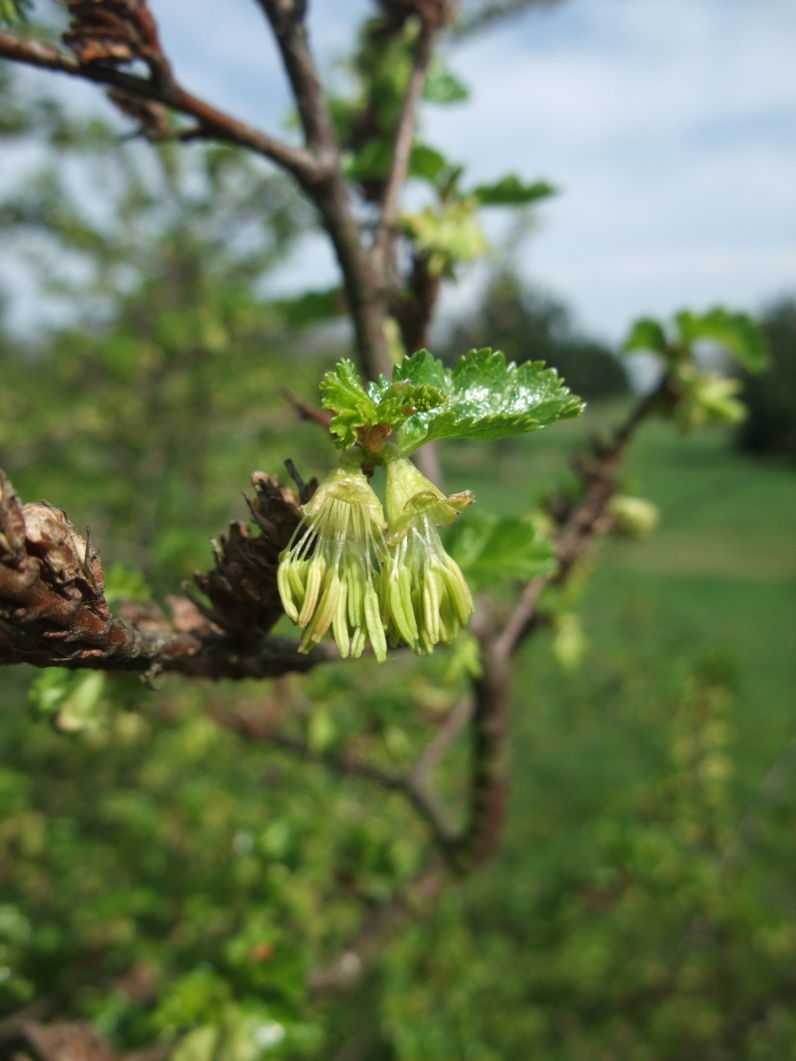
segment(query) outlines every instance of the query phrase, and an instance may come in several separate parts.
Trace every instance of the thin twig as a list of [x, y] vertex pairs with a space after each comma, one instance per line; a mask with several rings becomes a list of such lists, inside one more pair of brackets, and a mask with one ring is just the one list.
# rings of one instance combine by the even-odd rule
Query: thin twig
[[327, 429], [332, 418], [330, 413], [309, 404], [300, 399], [296, 396], [287, 388], [283, 388], [281, 391], [282, 396], [290, 403], [302, 419], [311, 421], [322, 427]]
[[55, 47], [0, 32], [0, 58], [57, 72], [122, 89], [126, 93], [141, 99], [156, 101], [197, 120], [200, 128], [192, 133], [232, 143], [249, 149], [266, 157], [289, 171], [302, 181], [311, 180], [319, 171], [319, 164], [309, 152], [284, 143], [235, 119], [188, 92], [172, 80], [157, 81], [135, 76], [106, 65], [84, 63]]
[[217, 723], [250, 739], [274, 745], [306, 761], [311, 762], [343, 775], [361, 778], [387, 790], [402, 793], [429, 827], [436, 846], [447, 852], [453, 840], [451, 829], [436, 801], [421, 784], [416, 783], [412, 775], [388, 771], [364, 762], [349, 755], [335, 755], [311, 747], [306, 741], [278, 729], [264, 711], [244, 705], [231, 711], [220, 708], [211, 708], [211, 714]]
[[470, 695], [466, 695], [460, 700], [449, 714], [433, 738], [428, 744], [414, 766], [411, 775], [415, 782], [419, 784], [425, 784], [430, 774], [471, 718], [473, 713], [473, 700]]
[[449, 861], [435, 854], [415, 877], [397, 890], [393, 896], [369, 915], [352, 938], [326, 966], [312, 971], [308, 978], [308, 987], [313, 991], [336, 990], [350, 987], [378, 956], [389, 941], [405, 925], [426, 915], [432, 907], [439, 894], [452, 879], [452, 871]]
[[391, 256], [389, 250], [394, 240], [401, 194], [407, 177], [414, 135], [416, 116], [424, 85], [433, 42], [433, 32], [428, 23], [424, 22], [418, 39], [413, 68], [396, 132], [390, 170], [383, 194], [380, 216], [374, 239], [374, 265], [387, 283], [386, 271], [391, 267]]
[[308, 146], [317, 162], [317, 169], [299, 178], [302, 188], [318, 209], [331, 240], [343, 275], [348, 307], [355, 330], [357, 346], [362, 369], [371, 378], [391, 374], [392, 366], [383, 326], [386, 301], [384, 289], [371, 257], [364, 245], [343, 172], [335, 129], [308, 39], [304, 19], [306, 0], [257, 0], [271, 24], [294, 95]]
[[642, 398], [615, 432], [611, 444], [605, 448], [598, 449], [596, 466], [589, 469], [585, 491], [581, 499], [573, 506], [560, 530], [556, 543], [557, 573], [551, 576], [537, 576], [527, 584], [520, 598], [511, 612], [493, 646], [495, 655], [505, 660], [514, 652], [532, 627], [541, 595], [547, 584], [563, 582], [583, 551], [605, 513], [615, 489], [616, 469], [627, 445], [635, 432], [667, 393], [667, 383], [664, 379], [658, 388]]
[[306, 11], [306, 0], [257, 0], [271, 26], [277, 41], [305, 134], [307, 147], [317, 156], [328, 153], [335, 155], [337, 151], [336, 137], [329, 107], [309, 44], [304, 18]]

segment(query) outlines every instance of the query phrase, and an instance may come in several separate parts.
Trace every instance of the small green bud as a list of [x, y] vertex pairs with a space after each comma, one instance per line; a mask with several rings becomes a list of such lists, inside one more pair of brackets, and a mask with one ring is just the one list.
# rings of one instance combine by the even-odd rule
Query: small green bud
[[609, 501], [609, 512], [613, 519], [615, 531], [635, 537], [642, 537], [654, 530], [660, 519], [659, 509], [652, 503], [641, 498], [617, 494]]

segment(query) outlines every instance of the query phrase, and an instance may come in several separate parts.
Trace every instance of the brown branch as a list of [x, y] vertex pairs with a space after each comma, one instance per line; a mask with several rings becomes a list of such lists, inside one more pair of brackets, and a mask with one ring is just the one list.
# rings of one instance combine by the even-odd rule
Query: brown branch
[[469, 872], [490, 858], [496, 849], [502, 834], [508, 799], [509, 715], [510, 675], [508, 661], [499, 655], [488, 641], [482, 641], [482, 676], [473, 682], [475, 701], [472, 730], [472, 758], [468, 825], [454, 855], [459, 873]]
[[[301, 181], [311, 180], [319, 168], [316, 159], [307, 151], [284, 143], [220, 111], [185, 90], [171, 79], [161, 80], [147, 79], [121, 71], [112, 66], [96, 63], [84, 63], [55, 47], [0, 32], [0, 58], [62, 73], [116, 88], [135, 98], [163, 104], [178, 112], [194, 118], [205, 137], [220, 140], [250, 149], [286, 169]], [[195, 139], [199, 132], [193, 129], [192, 134]]]
[[412, 72], [403, 105], [395, 136], [391, 166], [382, 197], [380, 216], [374, 239], [374, 263], [386, 286], [388, 281], [387, 274], [393, 267], [393, 253], [401, 194], [407, 178], [417, 114], [432, 49], [433, 31], [429, 23], [423, 21], [417, 45]]
[[596, 464], [579, 469], [586, 482], [586, 488], [580, 500], [571, 507], [563, 523], [556, 542], [557, 573], [552, 576], [538, 576], [528, 583], [494, 643], [494, 651], [499, 658], [508, 659], [529, 632], [536, 617], [539, 599], [545, 587], [551, 583], [561, 584], [567, 578], [573, 566], [582, 555], [604, 516], [615, 489], [615, 480], [617, 467], [629, 442], [640, 425], [662, 401], [672, 401], [668, 381], [664, 378], [659, 387], [639, 401], [626, 419], [615, 432], [611, 443], [608, 447], [595, 446]]
[[349, 754], [335, 755], [312, 748], [306, 741], [280, 730], [266, 711], [257, 705], [240, 704], [234, 710], [211, 708], [212, 717], [220, 725], [234, 731], [250, 740], [272, 744], [308, 762], [322, 766], [341, 775], [361, 778], [389, 791], [400, 792], [411, 804], [430, 829], [435, 845], [442, 851], [448, 851], [453, 841], [452, 830], [437, 802], [427, 791], [421, 780], [414, 778], [414, 772], [407, 774], [392, 772], [369, 764]]
[[335, 157], [337, 153], [337, 143], [330, 111], [310, 48], [305, 24], [306, 0], [256, 0], [264, 12], [273, 30], [293, 93], [304, 131], [308, 148], [319, 156], [328, 152]]
[[168, 623], [157, 610], [128, 606], [123, 617], [112, 617], [104, 596], [104, 576], [100, 561], [89, 540], [81, 537], [63, 512], [45, 503], [22, 505], [0, 469], [0, 665], [27, 663], [34, 666], [149, 672], [174, 671], [199, 677], [259, 678], [306, 671], [330, 657], [328, 646], [319, 646], [306, 656], [298, 655], [296, 643], [268, 635], [282, 611], [276, 584], [277, 559], [299, 521], [298, 497], [261, 473], [253, 477], [257, 494], [251, 509], [262, 533], [255, 538], [243, 524], [233, 524], [230, 534], [217, 548], [216, 568], [195, 580], [210, 603], [177, 601], [175, 623]]
[[428, 915], [440, 893], [454, 877], [449, 861], [436, 854], [416, 877], [398, 889], [394, 896], [367, 917], [358, 931], [328, 965], [310, 972], [307, 985], [312, 991], [340, 990], [352, 986], [363, 972], [379, 955], [388, 942], [405, 926]]
[[319, 161], [315, 171], [299, 178], [302, 188], [318, 209], [332, 242], [343, 276], [349, 310], [354, 326], [361, 367], [368, 376], [375, 378], [381, 373], [390, 376], [392, 367], [383, 326], [386, 301], [383, 283], [363, 242], [342, 170], [337, 139], [328, 105], [309, 44], [304, 19], [306, 0], [257, 0], [273, 29], [298, 108], [308, 147]]
[[309, 420], [328, 430], [332, 414], [309, 404], [300, 399], [296, 396], [288, 389], [284, 388], [281, 393], [303, 420]]

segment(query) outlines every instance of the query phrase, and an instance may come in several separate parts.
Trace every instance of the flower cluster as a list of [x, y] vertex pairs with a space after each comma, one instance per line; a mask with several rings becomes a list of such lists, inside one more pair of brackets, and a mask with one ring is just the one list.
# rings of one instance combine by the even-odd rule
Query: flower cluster
[[468, 491], [446, 497], [407, 460], [400, 458], [388, 464], [386, 500], [389, 530], [379, 501], [361, 470], [340, 467], [333, 471], [302, 510], [304, 519], [279, 559], [278, 586], [285, 612], [303, 631], [299, 651], [306, 652], [331, 629], [342, 657], [359, 656], [369, 638], [377, 660], [384, 661], [387, 651], [387, 636], [394, 647], [403, 641], [419, 654], [429, 654], [438, 642], [449, 643], [473, 613], [472, 597], [457, 563], [444, 551], [437, 527], [448, 525], [474, 500]]
[[302, 510], [304, 519], [280, 559], [277, 579], [280, 596], [286, 613], [304, 631], [299, 651], [307, 652], [313, 643], [318, 643], [331, 627], [342, 657], [360, 657], [369, 636], [376, 657], [382, 662], [386, 657], [386, 641], [380, 614], [380, 605], [375, 585], [378, 569], [386, 552], [384, 533], [386, 528], [381, 504], [361, 471], [338, 468], [331, 473]]

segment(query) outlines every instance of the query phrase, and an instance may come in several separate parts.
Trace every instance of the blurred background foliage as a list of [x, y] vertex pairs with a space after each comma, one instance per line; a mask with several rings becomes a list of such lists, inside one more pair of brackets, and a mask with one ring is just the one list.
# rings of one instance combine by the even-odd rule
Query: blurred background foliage
[[[661, 529], [650, 539], [608, 541], [560, 606], [581, 623], [578, 653], [562, 654], [560, 622], [524, 648], [515, 678], [513, 790], [509, 830], [499, 856], [475, 877], [448, 891], [432, 918], [402, 935], [359, 987], [344, 996], [307, 995], [305, 974], [346, 939], [362, 916], [418, 868], [429, 840], [402, 799], [236, 735], [215, 721], [227, 711], [262, 710], [322, 756], [350, 746], [387, 766], [407, 765], [460, 699], [472, 660], [466, 639], [429, 659], [328, 666], [307, 677], [255, 684], [160, 682], [154, 690], [123, 674], [38, 677], [19, 667], [4, 673], [0, 725], [0, 1005], [5, 1016], [38, 999], [62, 1014], [89, 1019], [122, 1050], [172, 1040], [174, 1061], [245, 1061], [270, 1057], [397, 1061], [741, 1058], [764, 1061], [796, 1056], [796, 985], [794, 661], [796, 480], [782, 454], [793, 453], [794, 308], [783, 301], [765, 316], [775, 368], [746, 385], [753, 415], [740, 430], [740, 453], [720, 427], [685, 440], [657, 421], [646, 429], [625, 470], [627, 492], [643, 491], [662, 511]], [[227, 149], [138, 145], [97, 121], [76, 121], [47, 99], [24, 99], [2, 83], [2, 143], [40, 143], [45, 163], [0, 202], [4, 254], [15, 253], [23, 237], [43, 292], [81, 307], [76, 316], [23, 339], [0, 330], [0, 462], [25, 500], [46, 496], [92, 534], [126, 594], [172, 591], [211, 557], [207, 539], [246, 511], [240, 495], [255, 467], [276, 474], [289, 456], [306, 476], [327, 470], [333, 447], [318, 426], [298, 421], [280, 388], [314, 402], [316, 382], [347, 342], [344, 334], [310, 324], [318, 301], [269, 297], [269, 276], [313, 222], [286, 183]], [[611, 424], [629, 402], [626, 372], [611, 349], [578, 334], [567, 307], [524, 287], [508, 266], [497, 270], [473, 314], [450, 330], [447, 356], [488, 342], [516, 360], [545, 359], [592, 400], [585, 427]], [[538, 508], [565, 478], [584, 425], [566, 422], [552, 432], [500, 443], [443, 445], [440, 456], [451, 489], [471, 488], [487, 511], [514, 516]], [[442, 799], [459, 794], [464, 741], [433, 779]]]

